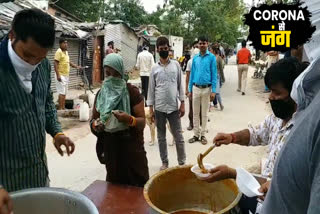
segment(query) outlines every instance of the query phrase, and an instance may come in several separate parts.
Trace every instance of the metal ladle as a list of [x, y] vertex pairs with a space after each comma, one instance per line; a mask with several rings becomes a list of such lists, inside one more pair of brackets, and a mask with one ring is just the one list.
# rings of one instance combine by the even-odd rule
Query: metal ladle
[[198, 165], [201, 170], [203, 173], [207, 173], [208, 172], [207, 168], [206, 170], [203, 164], [203, 158], [214, 149], [216, 145], [214, 144], [208, 148], [203, 154], [201, 152], [198, 156], [197, 159]]

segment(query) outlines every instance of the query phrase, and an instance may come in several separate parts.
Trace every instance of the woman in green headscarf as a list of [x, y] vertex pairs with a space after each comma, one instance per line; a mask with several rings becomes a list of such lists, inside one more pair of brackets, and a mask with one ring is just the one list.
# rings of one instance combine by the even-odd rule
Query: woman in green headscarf
[[96, 97], [93, 109], [93, 116], [90, 124], [92, 132], [98, 137], [96, 148], [98, 158], [101, 163], [106, 165], [107, 175], [106, 180], [110, 182], [138, 186], [143, 186], [149, 178], [148, 166], [144, 144], [143, 132], [145, 125], [144, 98], [140, 93], [138, 88], [130, 84], [126, 83], [125, 78], [123, 60], [121, 56], [117, 54], [110, 54], [105, 57], [103, 64], [106, 77], [101, 88]]

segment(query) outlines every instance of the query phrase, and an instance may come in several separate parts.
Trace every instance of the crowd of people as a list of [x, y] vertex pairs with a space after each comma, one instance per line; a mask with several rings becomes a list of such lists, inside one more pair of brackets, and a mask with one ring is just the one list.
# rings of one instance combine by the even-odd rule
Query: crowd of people
[[[189, 120], [189, 130], [193, 130], [194, 136], [187, 142], [191, 143], [200, 142], [205, 145], [209, 142], [206, 137], [209, 106], [214, 99], [223, 107], [219, 90], [225, 80], [223, 70], [223, 51], [215, 43], [210, 46], [207, 37], [200, 36], [194, 46], [194, 50], [186, 67], [186, 85], [183, 80], [183, 72], [179, 62], [170, 58], [170, 48], [168, 39], [162, 36], [157, 39], [156, 46], [160, 59], [156, 64], [147, 52], [147, 47], [138, 57], [137, 66], [140, 70], [143, 81], [141, 94], [139, 89], [126, 81], [123, 58], [110, 50], [103, 61], [105, 80], [95, 99], [90, 127], [93, 134], [97, 136], [96, 152], [99, 161], [106, 166], [107, 175], [106, 180], [115, 183], [137, 186], [143, 186], [149, 178], [148, 162], [144, 145], [143, 131], [145, 127], [145, 103], [157, 127], [160, 156], [162, 162], [161, 171], [169, 167], [166, 136], [166, 124], [169, 123], [176, 145], [178, 163], [183, 166], [186, 162], [185, 141], [182, 134], [181, 119], [185, 113], [185, 94], [190, 102]], [[60, 155], [64, 154], [62, 147], [64, 146], [68, 155], [74, 153], [75, 145], [62, 131], [58, 118], [51, 91], [51, 74], [50, 63], [46, 57], [55, 40], [54, 21], [48, 14], [36, 9], [27, 9], [19, 12], [15, 15], [9, 35], [0, 44], [0, 131], [1, 135], [0, 148], [0, 214], [8, 214], [12, 212], [12, 204], [8, 192], [37, 187], [49, 186], [48, 170], [45, 149], [46, 132], [52, 136], [54, 145]], [[264, 214], [275, 213], [306, 213], [315, 214], [320, 212], [319, 199], [320, 162], [319, 158], [320, 144], [319, 132], [320, 126], [320, 117], [318, 113], [320, 102], [320, 88], [319, 57], [309, 65], [303, 63], [293, 56], [277, 61], [268, 68], [264, 81], [266, 86], [270, 91], [269, 100], [273, 112], [257, 127], [252, 126], [234, 133], [218, 133], [212, 141], [218, 146], [232, 144], [247, 146], [269, 145], [268, 158], [262, 174], [270, 179], [260, 187], [264, 202], [258, 213]], [[61, 83], [61, 92], [67, 89], [62, 80], [67, 78], [70, 65], [78, 68], [68, 60], [66, 41], [60, 40], [60, 48], [55, 55], [55, 68], [58, 82]], [[237, 57], [239, 80], [238, 90], [245, 96], [246, 80], [250, 56], [244, 41]], [[203, 180], [210, 182], [236, 177], [236, 170], [223, 164], [210, 170], [210, 177]], [[257, 199], [243, 196], [239, 204], [242, 213], [257, 212]], [[59, 103], [61, 108], [64, 101], [63, 93], [59, 93]]]

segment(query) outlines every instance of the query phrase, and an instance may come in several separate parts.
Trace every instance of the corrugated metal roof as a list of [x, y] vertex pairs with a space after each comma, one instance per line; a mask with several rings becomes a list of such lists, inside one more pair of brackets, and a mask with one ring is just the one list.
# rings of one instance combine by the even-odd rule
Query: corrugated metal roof
[[72, 14], [64, 9], [53, 3], [50, 3], [49, 1], [49, 5], [53, 8], [57, 9], [68, 15], [68, 17], [70, 17], [75, 21], [81, 22], [84, 20], [82, 20], [76, 16]]
[[8, 3], [4, 3], [0, 4], [0, 21], [1, 25], [6, 26], [6, 25], [10, 25], [16, 12], [17, 12], [22, 9], [16, 6], [14, 3], [10, 2]]
[[[36, 8], [36, 6], [29, 2], [28, 1], [16, 0], [15, 2], [1, 3], [0, 6], [0, 29], [2, 29], [9, 28], [14, 17], [14, 16], [18, 11], [29, 8]], [[56, 31], [62, 33], [62, 35], [67, 36], [79, 38], [87, 38], [88, 34], [88, 32], [83, 31], [78, 28], [71, 22], [62, 20], [56, 17], [51, 15], [55, 20]]]
[[79, 28], [88, 31], [92, 31], [97, 29], [101, 30], [105, 29], [106, 26], [110, 24], [116, 25], [118, 24], [122, 24], [132, 31], [133, 32], [138, 36], [136, 33], [135, 29], [130, 26], [131, 25], [121, 20], [112, 20], [110, 21], [101, 23], [93, 22], [92, 22], [74, 23], [76, 22], [72, 23]]
[[[98, 23], [94, 22], [83, 22], [81, 23], [73, 22], [74, 25], [83, 30], [91, 31], [97, 29]], [[103, 29], [104, 26], [99, 25], [99, 29]]]
[[134, 28], [131, 27], [129, 23], [127, 23], [121, 20], [112, 20], [106, 23], [107, 24], [122, 24], [126, 26], [127, 27], [136, 34], [136, 33], [134, 29]]
[[8, 30], [3, 29], [2, 30], [0, 25], [0, 27], [0, 40], [1, 40], [8, 34]]

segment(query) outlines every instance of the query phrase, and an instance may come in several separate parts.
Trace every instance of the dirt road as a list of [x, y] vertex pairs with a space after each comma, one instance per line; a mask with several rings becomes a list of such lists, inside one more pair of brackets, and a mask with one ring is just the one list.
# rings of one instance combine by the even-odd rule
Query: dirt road
[[[263, 87], [263, 81], [251, 79], [253, 68], [250, 68], [248, 75], [248, 83], [247, 92], [245, 96], [236, 91], [237, 85], [237, 69], [234, 63], [235, 59], [233, 57], [229, 62], [230, 64], [225, 67], [226, 82], [221, 89], [222, 100], [225, 107], [224, 111], [216, 110], [209, 113], [210, 121], [208, 125], [209, 132], [206, 137], [211, 143], [214, 136], [219, 132], [231, 132], [247, 128], [249, 122], [255, 125], [262, 121], [271, 111], [267, 102], [267, 95], [262, 93]], [[48, 163], [50, 172], [51, 186], [56, 187], [62, 187], [78, 191], [81, 191], [96, 179], [104, 180], [106, 175], [104, 166], [99, 164], [95, 152], [95, 144], [96, 140], [95, 136], [91, 134], [87, 123], [80, 123], [73, 128], [65, 132], [76, 142], [76, 152], [70, 157], [60, 157], [54, 148], [50, 140], [47, 144]], [[227, 164], [233, 167], [243, 167], [249, 170], [257, 173], [259, 171], [261, 158], [266, 155], [266, 147], [259, 147], [251, 148], [234, 145], [230, 145], [217, 148], [205, 158], [205, 162], [209, 162], [215, 164]], [[197, 155], [207, 149], [209, 145], [204, 146], [199, 143], [190, 144], [186, 141], [193, 136], [193, 132], [186, 129], [189, 123], [187, 116], [183, 116], [182, 123], [186, 143], [187, 161], [188, 164], [195, 164]], [[156, 173], [161, 165], [159, 154], [158, 145], [149, 146], [150, 135], [149, 128], [145, 128], [145, 146], [148, 158], [150, 175]], [[176, 151], [174, 146], [168, 146], [168, 151], [170, 166], [177, 165]], [[172, 136], [167, 132], [168, 142], [172, 140]], [[188, 110], [188, 105], [185, 109]]]

